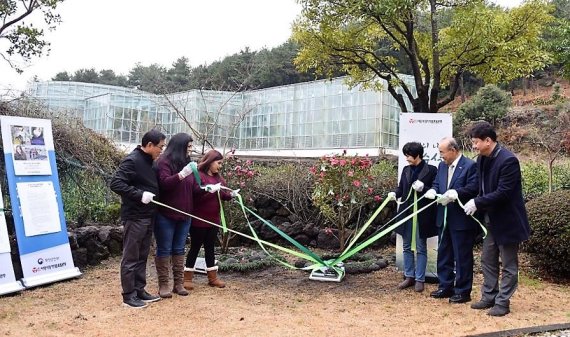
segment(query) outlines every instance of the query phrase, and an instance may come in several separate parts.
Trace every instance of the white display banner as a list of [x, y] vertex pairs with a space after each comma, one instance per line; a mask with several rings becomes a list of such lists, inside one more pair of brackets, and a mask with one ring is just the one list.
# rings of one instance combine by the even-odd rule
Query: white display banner
[[51, 181], [36, 182], [16, 183], [20, 205], [23, 218], [25, 235], [30, 236], [53, 233], [61, 231], [60, 219], [59, 214], [55, 191]]
[[[0, 211], [0, 253], [5, 253], [10, 252], [10, 248], [6, 219], [5, 221], [5, 216], [3, 211]], [[0, 201], [0, 205], [3, 209], [2, 201], [1, 199]]]
[[0, 253], [0, 295], [2, 295], [15, 292], [22, 291], [24, 288], [20, 282], [16, 280], [14, 272], [10, 253]]
[[0, 116], [5, 163], [14, 225], [23, 275], [21, 282], [26, 288], [82, 275], [74, 265], [67, 232], [62, 196], [57, 173], [56, 155], [54, 149], [51, 121], [46, 119], [38, 119], [9, 116]]
[[[452, 136], [452, 118], [451, 114], [445, 113], [400, 113], [400, 119], [398, 165], [398, 179], [400, 179], [401, 173], [404, 167], [408, 165], [402, 152], [403, 146], [409, 142], [418, 142], [422, 144], [424, 148], [424, 154], [423, 159], [427, 161], [430, 165], [437, 167], [441, 159], [438, 148], [439, 142], [442, 138]], [[437, 277], [437, 256], [438, 236], [427, 239], [427, 243], [428, 259], [426, 271], [426, 277]], [[403, 269], [403, 256], [402, 239], [401, 235], [397, 235], [396, 258], [396, 265], [399, 269]]]
[[16, 280], [11, 257], [11, 251], [4, 210], [3, 200], [0, 196], [0, 295], [20, 291], [24, 289], [20, 282]]

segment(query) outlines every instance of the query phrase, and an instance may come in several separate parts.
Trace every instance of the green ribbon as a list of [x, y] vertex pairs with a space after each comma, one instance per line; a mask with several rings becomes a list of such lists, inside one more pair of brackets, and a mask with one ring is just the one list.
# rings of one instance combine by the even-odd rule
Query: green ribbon
[[219, 190], [217, 194], [218, 195], [218, 199], [220, 208], [220, 216], [222, 228], [222, 230], [224, 234], [227, 233], [228, 229], [227, 228], [225, 216], [221, 198]]
[[[368, 246], [384, 236], [389, 233], [396, 228], [401, 225], [414, 216], [413, 212], [396, 223], [388, 227], [376, 234], [372, 236], [368, 239], [344, 254], [340, 256], [331, 263], [335, 264], [341, 262], [357, 253]], [[435, 200], [418, 210], [418, 214], [419, 213], [426, 209], [436, 202]]]
[[391, 199], [386, 198], [384, 201], [376, 210], [372, 215], [369, 220], [365, 223], [357, 234], [357, 235], [353, 237], [353, 238], [349, 244], [341, 254], [342, 255], [349, 251], [350, 249], [371, 224], [383, 209], [390, 200]]
[[412, 230], [411, 247], [411, 251], [416, 251], [417, 240], [416, 237], [418, 229], [417, 227], [418, 225], [417, 221], [418, 205], [418, 200], [417, 191], [414, 190], [414, 196], [412, 224]]
[[[244, 205], [241, 195], [237, 194], [237, 201], [241, 208], [253, 236], [252, 236], [227, 228], [220, 196], [218, 192], [220, 206], [220, 213], [222, 220], [222, 225], [217, 224], [182, 211], [168, 205], [152, 200], [156, 204], [173, 210], [223, 229], [254, 241], [271, 257], [286, 267], [294, 269], [318, 269], [324, 267], [332, 269], [340, 274], [342, 271], [338, 265], [348, 258], [352, 256], [370, 245], [413, 217], [417, 217], [417, 214], [423, 211], [436, 202], [435, 200], [426, 206], [418, 210], [417, 203], [423, 196], [418, 199], [416, 194], [413, 204], [405, 208], [400, 214], [406, 211], [413, 206], [415, 211], [396, 223], [386, 228], [380, 232], [372, 236], [362, 243], [353, 248], [357, 241], [371, 224], [391, 199], [385, 199], [383, 203], [378, 207], [371, 217], [356, 234], [347, 247], [336, 259], [324, 260], [292, 238], [278, 228], [270, 222], [264, 219]], [[300, 252], [271, 243], [260, 239], [248, 219], [247, 213], [250, 213], [300, 250]], [[313, 265], [302, 268], [298, 268], [273, 256], [264, 245], [268, 246], [300, 258], [310, 261]], [[397, 215], [387, 223], [387, 224], [397, 217]], [[223, 189], [230, 189], [224, 186]]]
[[[310, 261], [316, 263], [321, 263], [309, 255], [300, 253], [290, 249], [268, 242], [242, 233], [234, 230], [230, 228], [227, 228], [228, 231], [252, 240], [282, 251], [287, 253]], [[220, 225], [185, 212], [177, 209], [168, 205], [162, 203], [152, 199], [152, 202], [160, 206], [176, 211], [180, 213], [199, 220], [217, 227], [221, 227]]]
[[196, 181], [199, 186], [203, 186], [202, 185], [201, 179], [199, 173], [197, 169], [197, 165], [195, 163], [195, 162], [191, 162], [191, 164], [194, 163], [196, 165], [192, 165], [191, 166], [192, 171]]

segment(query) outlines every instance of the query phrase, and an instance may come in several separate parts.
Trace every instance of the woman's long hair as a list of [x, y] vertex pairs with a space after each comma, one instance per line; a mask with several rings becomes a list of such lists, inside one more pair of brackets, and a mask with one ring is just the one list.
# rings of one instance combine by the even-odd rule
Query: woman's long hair
[[207, 173], [208, 169], [213, 162], [223, 159], [223, 155], [219, 152], [216, 150], [210, 150], [203, 156], [198, 165], [198, 170]]
[[190, 158], [187, 153], [187, 148], [189, 143], [193, 141], [192, 137], [186, 133], [179, 133], [172, 136], [166, 148], [158, 160], [168, 159], [170, 166], [173, 171], [179, 171], [190, 162]]

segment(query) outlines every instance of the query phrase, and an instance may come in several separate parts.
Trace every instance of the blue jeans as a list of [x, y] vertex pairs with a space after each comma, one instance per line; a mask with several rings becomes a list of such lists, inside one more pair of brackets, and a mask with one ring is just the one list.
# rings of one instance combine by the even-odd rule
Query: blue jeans
[[163, 257], [175, 255], [184, 255], [185, 246], [191, 223], [191, 219], [182, 221], [178, 220], [179, 221], [172, 220], [157, 213], [154, 229], [154, 231], [157, 247], [156, 257]]
[[419, 229], [416, 233], [416, 255], [414, 258], [414, 253], [411, 249], [412, 233], [412, 227], [411, 222], [405, 224], [405, 229], [402, 235], [403, 243], [404, 276], [407, 277], [415, 278], [416, 281], [425, 282], [425, 274], [427, 263], [427, 238], [419, 238]]

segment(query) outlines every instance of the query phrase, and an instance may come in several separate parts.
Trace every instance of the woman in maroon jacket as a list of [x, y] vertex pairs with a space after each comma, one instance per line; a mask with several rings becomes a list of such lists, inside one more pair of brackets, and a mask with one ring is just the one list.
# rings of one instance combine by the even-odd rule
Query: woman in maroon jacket
[[[171, 260], [174, 282], [172, 292], [184, 296], [189, 295], [184, 286], [184, 250], [191, 222], [190, 217], [165, 207], [160, 207], [156, 218], [154, 231], [157, 247], [155, 262], [159, 284], [159, 297], [168, 298], [172, 296], [169, 286], [169, 279]], [[191, 214], [193, 210], [193, 198], [194, 178], [192, 174], [192, 165], [197, 165], [189, 160], [192, 147], [192, 137], [185, 133], [178, 133], [171, 138], [166, 149], [157, 161], [157, 171], [161, 202], [172, 207]]]
[[[197, 217], [216, 224], [220, 224], [220, 204], [218, 200], [218, 191], [222, 200], [229, 200], [236, 195], [236, 191], [221, 190], [219, 186], [225, 186], [225, 182], [219, 173], [222, 166], [223, 158], [222, 154], [215, 150], [211, 150], [204, 155], [198, 165], [198, 169], [203, 189], [194, 194], [194, 201], [196, 206], [193, 214]], [[198, 219], [194, 219], [190, 230], [191, 240], [191, 247], [186, 259], [185, 278], [185, 287], [191, 287], [191, 282], [193, 275], [195, 262], [202, 244], [204, 247], [207, 273], [208, 274], [208, 285], [223, 288], [226, 284], [216, 277], [218, 268], [215, 264], [214, 246], [217, 238], [218, 228], [207, 222]]]

